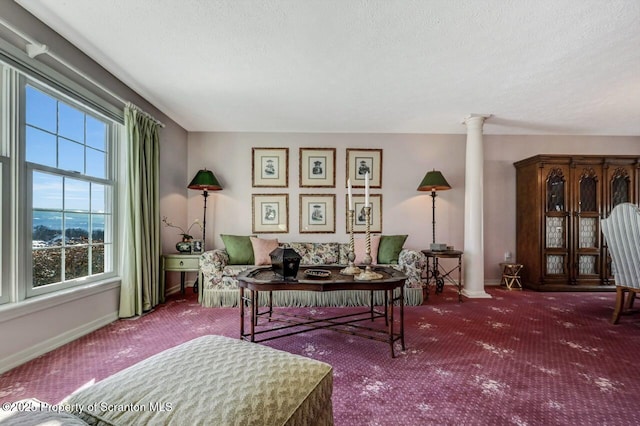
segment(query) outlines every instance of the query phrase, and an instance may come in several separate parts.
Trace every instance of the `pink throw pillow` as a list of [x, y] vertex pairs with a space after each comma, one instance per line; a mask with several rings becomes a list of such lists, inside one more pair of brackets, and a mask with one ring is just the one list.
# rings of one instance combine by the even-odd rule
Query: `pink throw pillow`
[[[354, 251], [356, 257], [354, 263], [357, 265], [362, 263], [366, 254], [366, 238], [354, 238]], [[377, 264], [377, 257], [380, 240], [382, 236], [376, 235], [370, 235], [370, 255], [372, 259], [372, 264]]]
[[255, 237], [250, 237], [251, 243], [253, 247], [255, 265], [271, 265], [271, 259], [269, 255], [274, 249], [278, 248], [279, 243], [277, 239], [263, 239]]

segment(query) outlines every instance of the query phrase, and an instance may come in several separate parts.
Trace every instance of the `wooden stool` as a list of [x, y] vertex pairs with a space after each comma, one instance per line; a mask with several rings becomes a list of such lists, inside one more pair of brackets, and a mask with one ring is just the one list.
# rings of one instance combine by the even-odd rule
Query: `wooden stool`
[[518, 290], [522, 290], [522, 286], [520, 277], [520, 273], [524, 265], [517, 263], [500, 263], [502, 270], [502, 276], [501, 285], [505, 284], [508, 290], [516, 289]]

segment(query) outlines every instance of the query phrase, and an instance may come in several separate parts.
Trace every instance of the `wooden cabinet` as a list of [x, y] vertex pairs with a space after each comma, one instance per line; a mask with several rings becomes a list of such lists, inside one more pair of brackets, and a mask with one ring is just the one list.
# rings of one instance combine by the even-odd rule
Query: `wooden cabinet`
[[516, 240], [517, 259], [524, 267], [521, 274], [524, 286], [532, 289], [548, 291], [613, 290], [611, 263], [600, 229], [600, 219], [607, 216], [616, 204], [623, 202], [637, 202], [640, 170], [640, 156], [590, 156], [538, 155], [514, 163], [516, 170]]

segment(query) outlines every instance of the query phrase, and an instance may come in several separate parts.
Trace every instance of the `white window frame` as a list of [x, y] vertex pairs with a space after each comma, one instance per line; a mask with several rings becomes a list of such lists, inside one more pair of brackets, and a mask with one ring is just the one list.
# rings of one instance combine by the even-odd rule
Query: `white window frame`
[[[117, 230], [115, 226], [115, 215], [118, 209], [114, 201], [117, 191], [117, 183], [115, 165], [115, 155], [116, 139], [118, 132], [115, 123], [78, 101], [63, 94], [32, 78], [22, 75], [19, 80], [20, 100], [19, 118], [20, 140], [19, 148], [24, 174], [20, 179], [24, 184], [25, 190], [21, 193], [28, 194], [21, 203], [20, 214], [24, 221], [26, 238], [21, 238], [21, 243], [25, 245], [22, 249], [25, 254], [25, 264], [23, 269], [24, 277], [23, 282], [28, 283], [25, 289], [25, 298], [33, 297], [99, 281], [116, 276], [117, 267], [114, 254], [114, 248], [117, 237]], [[31, 243], [33, 227], [32, 223], [33, 213], [31, 204], [32, 182], [33, 171], [45, 172], [60, 176], [102, 184], [110, 188], [111, 199], [110, 213], [111, 217], [109, 233], [109, 237], [105, 228], [105, 239], [111, 242], [104, 245], [105, 272], [35, 287], [33, 285], [33, 260]], [[27, 84], [48, 95], [77, 109], [86, 114], [110, 123], [107, 127], [107, 179], [91, 177], [83, 174], [79, 175], [53, 167], [26, 162], [26, 139], [24, 130], [26, 129], [26, 104], [25, 95]], [[64, 260], [62, 260], [61, 268], [64, 268]]]
[[[0, 210], [0, 266], [2, 269], [0, 273], [0, 304], [8, 303], [11, 299], [10, 272], [11, 268], [10, 243], [11, 238], [10, 225], [10, 208], [11, 204], [10, 193], [10, 181], [9, 177], [10, 165], [9, 158], [0, 154], [0, 195], [2, 208]], [[0, 108], [0, 115], [2, 112], [2, 108]]]
[[15, 235], [11, 229], [11, 218], [14, 207], [11, 198], [12, 186], [11, 173], [11, 161], [10, 154], [11, 148], [12, 120], [16, 117], [10, 114], [11, 95], [14, 91], [11, 82], [16, 74], [2, 62], [0, 62], [0, 83], [1, 87], [0, 94], [0, 197], [1, 201], [0, 218], [0, 269], [0, 306], [9, 302], [14, 298], [14, 288], [12, 284], [13, 263], [12, 250]]
[[[122, 110], [53, 70], [28, 58], [20, 51], [8, 46], [0, 40], [0, 132], [0, 194], [2, 205], [0, 215], [0, 313], [31, 298], [50, 296], [56, 301], [57, 294], [66, 294], [76, 288], [90, 288], [114, 283], [120, 276], [119, 249], [120, 233], [118, 227], [119, 210], [117, 196], [120, 185], [119, 155], [123, 129]], [[69, 173], [70, 178], [91, 181], [108, 187], [106, 203], [110, 210], [110, 220], [105, 220], [104, 254], [105, 262], [105, 272], [33, 288], [32, 251], [32, 217], [31, 202], [32, 194], [31, 177], [34, 170], [51, 172], [51, 168], [26, 162], [25, 122], [26, 118], [25, 89], [26, 83], [91, 116], [107, 123], [108, 140], [107, 153], [108, 161], [107, 179]], [[53, 168], [57, 175], [61, 169]], [[111, 227], [107, 237], [107, 226]]]

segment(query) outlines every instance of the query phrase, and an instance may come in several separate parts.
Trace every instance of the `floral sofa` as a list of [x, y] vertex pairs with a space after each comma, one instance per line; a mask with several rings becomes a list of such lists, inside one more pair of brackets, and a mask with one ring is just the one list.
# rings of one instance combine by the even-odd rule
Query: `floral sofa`
[[[243, 271], [256, 266], [254, 265], [230, 265], [227, 249], [213, 249], [202, 254], [200, 260], [200, 289], [199, 300], [203, 307], [223, 307], [238, 306], [239, 296], [236, 276]], [[302, 291], [279, 291], [273, 293], [273, 303], [277, 306], [353, 306], [369, 304], [369, 291], [342, 291], [324, 292]], [[423, 288], [424, 284], [422, 276], [427, 264], [426, 256], [418, 250], [403, 249], [399, 253], [397, 264], [381, 265], [379, 266], [389, 266], [403, 272], [407, 277], [404, 292], [406, 305], [420, 305], [423, 301]], [[324, 243], [294, 242], [280, 244], [294, 249], [301, 257], [301, 265], [328, 265], [332, 264], [347, 265], [348, 243]], [[376, 292], [375, 303], [382, 304], [383, 298], [382, 292]], [[265, 298], [260, 300], [261, 305], [266, 303], [266, 293], [262, 293]]]

